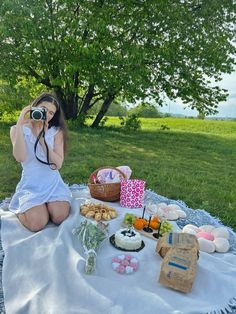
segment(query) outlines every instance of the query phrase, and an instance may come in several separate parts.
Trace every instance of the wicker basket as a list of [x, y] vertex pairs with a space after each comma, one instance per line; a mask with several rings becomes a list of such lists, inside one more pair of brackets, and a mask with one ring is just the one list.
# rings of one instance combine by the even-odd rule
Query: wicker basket
[[120, 173], [124, 179], [126, 178], [125, 174], [117, 168], [109, 166], [99, 168], [92, 173], [91, 174], [89, 178], [88, 186], [92, 197], [103, 201], [109, 201], [113, 202], [114, 201], [118, 201], [120, 198], [120, 190], [121, 186], [120, 182], [116, 183], [107, 183], [101, 184], [97, 183], [93, 183], [93, 176], [97, 174], [99, 170], [106, 169], [113, 169]]

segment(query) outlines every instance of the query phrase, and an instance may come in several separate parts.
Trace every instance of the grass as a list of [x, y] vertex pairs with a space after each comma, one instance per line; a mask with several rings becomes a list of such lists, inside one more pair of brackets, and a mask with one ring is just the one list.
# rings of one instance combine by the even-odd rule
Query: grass
[[[106, 165], [116, 166], [121, 165], [129, 165], [133, 171], [132, 177], [146, 179], [146, 187], [169, 198], [182, 200], [191, 208], [204, 208], [214, 216], [219, 217], [223, 223], [232, 227], [236, 232], [236, 200], [235, 196], [236, 186], [236, 121], [215, 121], [171, 118], [151, 119], [142, 119], [142, 131], [127, 133], [118, 128], [119, 118], [109, 118], [104, 129], [96, 130], [85, 128], [80, 130], [70, 129], [70, 149], [66, 157], [61, 173], [64, 180], [69, 183], [86, 183], [91, 172], [97, 168]], [[9, 123], [0, 122], [0, 146], [1, 150], [0, 161], [0, 172], [1, 178], [0, 199], [12, 194], [19, 179], [21, 170], [20, 165], [15, 162], [12, 156], [9, 135]], [[169, 130], [161, 131], [161, 125], [169, 126]]]

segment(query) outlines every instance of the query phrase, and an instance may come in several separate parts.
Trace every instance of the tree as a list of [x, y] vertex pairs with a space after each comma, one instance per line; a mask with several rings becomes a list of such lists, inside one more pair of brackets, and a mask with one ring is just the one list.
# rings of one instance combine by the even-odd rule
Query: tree
[[160, 106], [165, 95], [173, 100], [178, 97], [190, 107], [202, 110], [208, 114], [216, 111], [218, 102], [226, 99], [227, 93], [211, 83], [213, 78], [216, 82], [221, 79], [221, 74], [233, 71], [235, 48], [233, 44], [234, 34], [236, 3], [232, 0], [214, 0], [210, 1], [200, 0], [142, 0], [138, 1], [132, 0], [109, 1], [105, 0], [82, 0], [78, 1], [66, 0], [4, 0], [0, 6], [0, 72], [3, 79], [8, 80], [13, 84], [22, 76], [29, 80], [35, 78], [37, 82], [54, 91], [61, 101], [67, 118], [75, 118], [79, 115], [81, 121], [99, 100], [102, 104], [92, 126], [97, 126], [111, 105], [118, 97], [132, 102], [138, 99], [154, 98]]
[[137, 106], [136, 107], [129, 110], [129, 114], [135, 114], [139, 116], [139, 117], [150, 118], [155, 118], [160, 117], [162, 116], [158, 110], [153, 104], [146, 103], [142, 103]]

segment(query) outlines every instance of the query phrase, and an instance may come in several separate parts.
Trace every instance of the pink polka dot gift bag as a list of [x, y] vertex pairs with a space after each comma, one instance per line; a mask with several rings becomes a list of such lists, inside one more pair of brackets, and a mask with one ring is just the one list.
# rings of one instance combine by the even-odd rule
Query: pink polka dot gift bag
[[121, 182], [120, 203], [121, 207], [132, 208], [139, 208], [143, 207], [144, 198], [145, 186], [145, 181], [138, 179], [127, 179], [121, 181]]

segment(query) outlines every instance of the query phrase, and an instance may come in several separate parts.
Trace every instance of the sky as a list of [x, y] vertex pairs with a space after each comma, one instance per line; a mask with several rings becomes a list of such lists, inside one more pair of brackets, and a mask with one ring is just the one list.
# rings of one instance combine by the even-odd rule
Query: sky
[[[220, 83], [219, 81], [219, 86], [228, 90], [229, 95], [226, 101], [224, 102], [219, 103], [218, 108], [219, 113], [213, 116], [214, 117], [221, 117], [236, 118], [236, 71], [234, 73], [222, 75], [223, 79]], [[159, 111], [174, 114], [182, 114], [186, 116], [197, 116], [198, 114], [199, 113], [195, 110], [191, 110], [190, 108], [183, 109], [187, 106], [183, 105], [181, 101], [172, 102], [170, 100], [167, 105], [162, 107]]]

